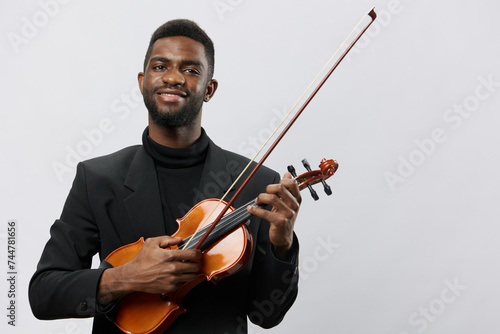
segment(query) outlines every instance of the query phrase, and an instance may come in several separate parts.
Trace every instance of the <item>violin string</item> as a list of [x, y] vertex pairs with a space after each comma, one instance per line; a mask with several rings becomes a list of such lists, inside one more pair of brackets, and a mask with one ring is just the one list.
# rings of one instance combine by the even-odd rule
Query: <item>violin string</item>
[[[235, 216], [232, 216], [231, 219], [225, 221], [221, 221], [212, 232], [209, 236], [217, 240], [221, 236], [232, 230], [231, 229], [235, 226], [246, 216], [244, 215], [250, 215], [248, 212], [242, 211]], [[200, 247], [202, 251], [205, 245], [205, 244], [210, 245], [212, 241], [208, 238]], [[197, 242], [202, 238], [202, 234], [198, 233], [194, 239], [195, 242]]]
[[[196, 232], [191, 235], [186, 237], [181, 243], [182, 246], [184, 241], [185, 241], [189, 242], [192, 237], [192, 241], [197, 242], [201, 239], [201, 235], [202, 235], [210, 228], [211, 224], [207, 224], [209, 225], [204, 226], [198, 230], [199, 234], [196, 234]], [[231, 220], [233, 216], [233, 214], [236, 214], [238, 210], [236, 210], [229, 213], [223, 217], [219, 223], [219, 225], [225, 225], [226, 223], [227, 222]], [[216, 230], [217, 228], [219, 226], [216, 226]], [[186, 246], [188, 245], [187, 243]]]
[[[214, 235], [216, 239], [218, 234], [224, 234], [229, 231], [243, 219], [247, 215], [251, 215], [247, 211], [245, 205], [227, 215], [227, 218], [223, 221], [222, 219], [212, 232], [211, 236]], [[194, 238], [197, 243], [200, 240], [203, 234], [204, 233], [198, 233], [196, 237]], [[211, 226], [209, 225], [204, 228], [205, 231]], [[247, 204], [250, 205], [253, 201]]]
[[200, 232], [200, 229], [213, 214], [226, 197], [227, 195], [233, 188], [249, 167], [256, 159], [259, 155], [262, 150], [266, 147], [268, 143], [303, 98], [313, 85], [325, 71], [326, 69], [351, 37], [373, 9], [373, 8], [365, 14], [360, 20], [351, 32], [342, 43], [326, 63], [320, 71], [300, 96], [298, 99], [274, 130], [248, 163], [242, 171], [228, 189], [223, 195], [211, 212], [203, 221], [196, 230], [187, 242], [183, 249], [186, 249], [191, 242], [195, 235]]
[[[245, 215], [250, 214], [246, 210], [246, 206], [256, 203], [253, 200], [224, 216], [219, 223], [212, 232], [213, 235], [220, 233], [223, 234], [228, 231], [225, 231], [226, 227], [229, 230], [241, 220]], [[209, 228], [211, 224], [209, 224], [198, 230], [200, 231], [193, 239], [194, 242], [198, 242], [201, 238], [205, 231]], [[194, 235], [192, 235], [185, 238], [186, 239], [190, 238]], [[183, 245], [181, 241], [181, 246]]]

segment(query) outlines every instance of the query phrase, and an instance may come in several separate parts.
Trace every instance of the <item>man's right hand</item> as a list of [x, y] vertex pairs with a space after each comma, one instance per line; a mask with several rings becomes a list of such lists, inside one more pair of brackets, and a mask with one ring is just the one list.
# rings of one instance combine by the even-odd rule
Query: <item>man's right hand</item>
[[184, 283], [195, 279], [199, 269], [199, 262], [201, 259], [201, 251], [196, 249], [186, 250], [174, 249], [176, 250], [167, 249], [169, 246], [176, 245], [183, 240], [178, 237], [174, 238], [167, 236], [148, 238], [136, 256], [129, 262], [123, 265], [105, 270], [102, 275], [99, 285], [99, 297], [102, 304], [108, 303], [127, 293], [137, 291], [152, 293], [168, 293], [177, 289]]

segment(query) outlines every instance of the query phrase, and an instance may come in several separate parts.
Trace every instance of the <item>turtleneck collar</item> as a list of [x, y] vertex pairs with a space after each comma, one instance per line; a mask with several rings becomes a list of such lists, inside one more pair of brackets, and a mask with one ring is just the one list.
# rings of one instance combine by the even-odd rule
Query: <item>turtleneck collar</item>
[[208, 151], [209, 139], [203, 128], [201, 130], [201, 136], [192, 146], [185, 148], [173, 148], [161, 145], [153, 140], [149, 137], [149, 128], [146, 126], [142, 139], [143, 145], [147, 153], [152, 156], [155, 162], [156, 163], [164, 167], [176, 169], [194, 166], [204, 162]]

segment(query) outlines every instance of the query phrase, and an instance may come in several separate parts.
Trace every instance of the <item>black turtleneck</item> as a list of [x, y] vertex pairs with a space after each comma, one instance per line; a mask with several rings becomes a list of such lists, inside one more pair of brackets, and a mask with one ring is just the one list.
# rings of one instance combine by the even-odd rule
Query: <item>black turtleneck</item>
[[156, 167], [162, 204], [164, 220], [166, 225], [167, 234], [171, 235], [177, 230], [178, 226], [175, 220], [183, 216], [194, 204], [195, 196], [200, 185], [204, 164], [208, 150], [209, 139], [203, 128], [200, 138], [191, 146], [186, 148], [171, 148], [157, 143], [150, 138], [148, 134], [148, 128], [146, 128], [143, 134], [143, 145], [146, 151], [154, 160]]

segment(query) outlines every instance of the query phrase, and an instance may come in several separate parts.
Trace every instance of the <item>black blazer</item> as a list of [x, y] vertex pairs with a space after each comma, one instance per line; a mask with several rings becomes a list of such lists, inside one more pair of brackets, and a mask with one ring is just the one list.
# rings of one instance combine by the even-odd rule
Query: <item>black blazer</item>
[[[166, 234], [156, 170], [153, 159], [148, 155], [142, 146], [132, 146], [107, 156], [92, 159], [78, 164], [76, 176], [60, 217], [50, 229], [51, 236], [45, 247], [36, 271], [30, 282], [29, 297], [34, 315], [40, 319], [94, 317], [93, 333], [122, 333], [108, 318], [112, 317], [110, 306], [106, 307], [97, 303], [97, 289], [103, 268], [91, 269], [92, 257], [98, 253], [102, 262], [109, 253], [123, 245], [137, 241], [141, 237], [152, 237]], [[201, 283], [190, 292], [183, 302], [188, 311], [179, 317], [167, 332], [172, 333], [246, 333], [247, 316], [255, 323], [267, 329], [279, 323], [296, 298], [298, 277], [298, 241], [294, 238], [294, 254], [289, 261], [281, 261], [274, 256], [268, 237], [269, 223], [253, 216], [249, 225], [254, 241], [254, 247], [250, 261], [239, 273], [223, 279], [216, 285], [210, 282]], [[210, 141], [209, 148], [200, 186], [199, 196], [220, 198], [247, 163], [248, 159], [220, 148]], [[235, 208], [243, 205], [265, 190], [266, 185], [279, 182], [279, 175], [263, 166], [235, 202]], [[235, 193], [233, 188], [227, 200]]]

